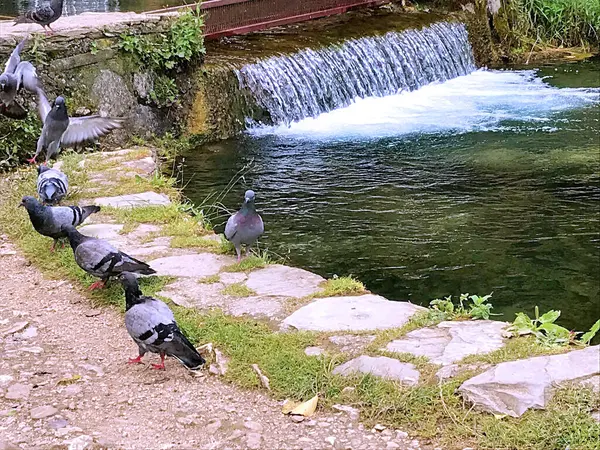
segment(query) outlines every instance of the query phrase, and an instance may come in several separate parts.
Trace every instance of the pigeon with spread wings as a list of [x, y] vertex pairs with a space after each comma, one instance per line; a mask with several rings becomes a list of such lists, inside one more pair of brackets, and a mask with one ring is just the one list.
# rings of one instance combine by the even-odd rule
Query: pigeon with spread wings
[[15, 48], [12, 52], [5, 66], [4, 72], [0, 76], [0, 113], [10, 118], [17, 119], [23, 119], [27, 117], [27, 112], [16, 100], [16, 96], [22, 88], [34, 94], [41, 88], [35, 67], [29, 61], [21, 61], [20, 54], [27, 40], [23, 39]]
[[38, 89], [38, 106], [40, 117], [43, 123], [42, 133], [38, 140], [35, 156], [28, 161], [33, 164], [44, 149], [46, 153], [46, 164], [50, 158], [58, 153], [61, 147], [68, 147], [94, 140], [107, 134], [111, 131], [120, 127], [124, 119], [104, 117], [97, 115], [77, 117], [69, 117], [64, 98], [60, 96], [56, 98], [52, 107], [42, 91]]

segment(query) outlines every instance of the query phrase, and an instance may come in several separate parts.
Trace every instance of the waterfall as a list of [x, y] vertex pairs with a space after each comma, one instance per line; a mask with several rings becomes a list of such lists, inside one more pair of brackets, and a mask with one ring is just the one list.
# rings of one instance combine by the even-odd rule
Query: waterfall
[[294, 54], [274, 57], [243, 66], [237, 73], [242, 88], [249, 90], [259, 106], [268, 111], [274, 124], [286, 124], [349, 105], [357, 98], [392, 95], [404, 91], [411, 91], [433, 82], [440, 82], [471, 73], [476, 69], [465, 26], [460, 23], [439, 22], [421, 29], [387, 33], [383, 35], [349, 40], [336, 45], [318, 49], [304, 49]]

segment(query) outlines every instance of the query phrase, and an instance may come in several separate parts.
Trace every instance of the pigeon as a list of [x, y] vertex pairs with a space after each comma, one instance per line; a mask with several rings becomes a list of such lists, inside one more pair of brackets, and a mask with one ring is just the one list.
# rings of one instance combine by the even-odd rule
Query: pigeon
[[238, 263], [241, 259], [241, 247], [244, 243], [247, 247], [253, 245], [264, 232], [264, 225], [261, 217], [256, 211], [254, 203], [255, 197], [255, 193], [251, 190], [245, 191], [245, 200], [240, 210], [228, 219], [225, 229], [225, 237], [234, 244], [236, 250]]
[[61, 17], [63, 10], [63, 0], [51, 0], [50, 2], [43, 4], [35, 9], [27, 11], [24, 15], [16, 18], [13, 26], [23, 23], [37, 23], [42, 26], [45, 30], [47, 26], [51, 34], [53, 31], [49, 25]]
[[66, 174], [57, 169], [42, 165], [38, 166], [37, 192], [44, 205], [56, 205], [66, 196], [68, 188], [68, 180]]
[[69, 118], [64, 97], [58, 96], [51, 107], [43, 91], [38, 88], [38, 107], [40, 118], [43, 124], [42, 133], [38, 140], [35, 156], [27, 161], [34, 164], [42, 150], [46, 150], [46, 165], [50, 158], [59, 152], [61, 146], [72, 146], [98, 138], [121, 126], [123, 119], [104, 117], [97, 115]]
[[123, 272], [132, 272], [145, 275], [150, 275], [156, 273], [147, 263], [138, 260], [120, 251], [107, 242], [103, 240], [83, 235], [77, 231], [73, 225], [67, 224], [61, 228], [66, 233], [73, 251], [76, 263], [86, 272], [101, 279], [89, 286], [89, 290], [103, 288], [110, 277], [115, 277], [119, 275]]
[[83, 223], [87, 217], [94, 213], [100, 211], [100, 207], [94, 205], [81, 207], [75, 206], [55, 207], [42, 205], [38, 200], [30, 196], [24, 196], [19, 206], [23, 206], [27, 211], [34, 229], [41, 234], [53, 238], [54, 240], [51, 250], [53, 252], [59, 239], [67, 237], [67, 233], [62, 228], [67, 225], [74, 227]]
[[151, 365], [156, 369], [165, 369], [164, 361], [165, 355], [174, 357], [186, 367], [191, 370], [197, 370], [206, 362], [180, 330], [169, 307], [163, 301], [143, 295], [139, 288], [138, 281], [134, 275], [124, 271], [119, 277], [124, 289], [126, 302], [125, 323], [127, 331], [139, 347], [139, 356], [129, 359], [129, 364], [142, 363], [141, 359], [147, 352], [158, 353], [161, 358], [161, 363]]
[[27, 112], [15, 99], [19, 91], [23, 88], [32, 93], [36, 94], [41, 87], [35, 68], [29, 61], [21, 61], [20, 57], [20, 53], [24, 46], [27, 39], [23, 39], [12, 52], [6, 64], [4, 71], [0, 76], [0, 113], [8, 117], [15, 119], [23, 119], [27, 117]]

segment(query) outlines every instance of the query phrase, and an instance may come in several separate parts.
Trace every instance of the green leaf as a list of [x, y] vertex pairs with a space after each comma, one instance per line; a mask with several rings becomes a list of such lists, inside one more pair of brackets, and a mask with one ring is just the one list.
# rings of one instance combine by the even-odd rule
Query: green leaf
[[551, 310], [539, 317], [539, 321], [543, 324], [547, 323], [551, 323], [555, 322], [558, 318], [560, 316], [561, 312], [557, 310]]
[[561, 326], [557, 325], [553, 323], [550, 323], [543, 323], [537, 328], [540, 330], [546, 331], [548, 334], [560, 339], [569, 339], [569, 334], [570, 336], [569, 330]]
[[599, 320], [595, 322], [588, 332], [587, 332], [581, 336], [580, 341], [580, 342], [584, 344], [588, 344], [593, 338], [600, 329], [600, 318]]

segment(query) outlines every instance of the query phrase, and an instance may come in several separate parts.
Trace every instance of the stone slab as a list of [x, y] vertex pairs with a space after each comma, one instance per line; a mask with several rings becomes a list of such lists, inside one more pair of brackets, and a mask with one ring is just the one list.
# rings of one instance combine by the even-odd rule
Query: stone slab
[[268, 295], [299, 298], [314, 294], [321, 290], [319, 286], [326, 279], [305, 270], [276, 264], [259, 270], [254, 271], [249, 274], [246, 283], [247, 286], [259, 295]]
[[119, 224], [113, 224], [97, 223], [83, 226], [78, 229], [81, 234], [92, 237], [100, 239], [112, 241], [113, 240], [117, 240], [120, 236], [119, 232], [123, 229], [123, 225]]
[[225, 256], [208, 253], [196, 253], [187, 255], [163, 257], [148, 262], [158, 275], [199, 278], [217, 274], [224, 266], [233, 263], [233, 258]]
[[110, 197], [101, 197], [93, 200], [93, 204], [100, 206], [110, 206], [118, 208], [129, 208], [145, 206], [167, 206], [171, 204], [170, 199], [166, 195], [150, 191], [137, 194], [132, 194]]
[[406, 302], [392, 302], [380, 296], [369, 294], [358, 296], [334, 297], [317, 299], [313, 302], [299, 309], [283, 321], [284, 325], [298, 329], [321, 331], [355, 331], [385, 329], [401, 327], [409, 320], [411, 316], [425, 308]]
[[408, 353], [418, 356], [425, 356], [434, 364], [448, 365], [456, 362], [467, 356], [475, 354], [484, 354], [498, 349], [506, 345], [502, 333], [508, 325], [504, 322], [485, 320], [475, 320], [477, 321], [442, 322], [435, 327], [422, 328], [408, 333], [402, 338], [392, 341], [384, 349], [388, 351], [399, 353]]
[[333, 370], [333, 374], [347, 376], [355, 374], [370, 374], [376, 376], [401, 382], [408, 385], [417, 385], [420, 375], [413, 364], [408, 363], [404, 363], [392, 358], [382, 356], [374, 357], [363, 355], [346, 362], [337, 367]]
[[466, 381], [460, 386], [459, 391], [465, 398], [480, 409], [497, 414], [506, 414], [513, 417], [520, 417], [528, 408], [543, 409], [552, 396], [554, 388], [562, 383], [587, 379], [600, 374], [600, 346], [594, 346], [564, 354], [548, 356], [543, 356], [508, 362], [501, 363], [485, 372]]

